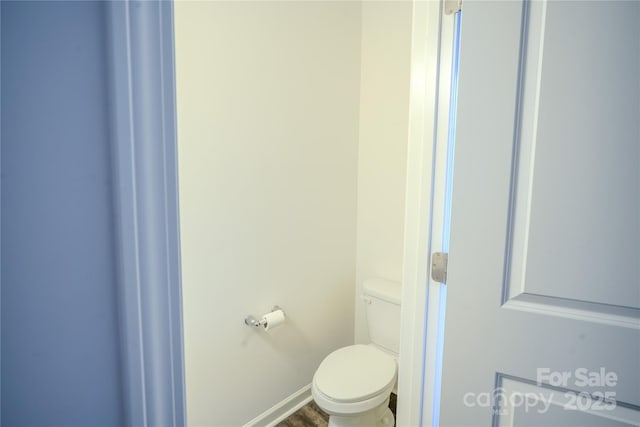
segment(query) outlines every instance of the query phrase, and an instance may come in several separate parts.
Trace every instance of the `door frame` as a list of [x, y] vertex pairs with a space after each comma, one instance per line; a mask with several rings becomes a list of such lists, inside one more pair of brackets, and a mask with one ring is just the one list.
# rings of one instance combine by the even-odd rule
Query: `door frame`
[[109, 55], [109, 81], [112, 152], [114, 217], [121, 366], [123, 390], [124, 426], [186, 426], [184, 376], [178, 199], [174, 58], [173, 3], [161, 0], [139, 1], [124, 0], [105, 3], [106, 21], [106, 39]]
[[[183, 348], [178, 195], [178, 173], [175, 101], [173, 3], [160, 0], [142, 2], [124, 1], [106, 3], [108, 18], [107, 26], [110, 57], [110, 84], [112, 121], [114, 194], [122, 363], [126, 426], [186, 425]], [[441, 344], [443, 324], [443, 287], [430, 279], [430, 252], [443, 250], [445, 219], [450, 100], [452, 81], [451, 69], [454, 17], [443, 15], [444, 1], [413, 0], [413, 13], [408, 153], [404, 248], [399, 385], [398, 426], [413, 426], [437, 423], [439, 401]]]
[[398, 389], [397, 426], [439, 425], [440, 391], [446, 286], [431, 279], [431, 252], [448, 252], [451, 161], [452, 157], [455, 104], [451, 102], [457, 90], [455, 75], [454, 53], [456, 48], [456, 31], [460, 18], [458, 13], [448, 15], [444, 13], [445, 1], [413, 0], [413, 15], [408, 146], [403, 268], [402, 310]]

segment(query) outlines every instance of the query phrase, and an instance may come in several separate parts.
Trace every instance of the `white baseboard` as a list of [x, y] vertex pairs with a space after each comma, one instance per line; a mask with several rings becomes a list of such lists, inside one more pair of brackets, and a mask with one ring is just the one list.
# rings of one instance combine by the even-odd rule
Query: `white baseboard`
[[275, 425], [289, 416], [312, 400], [311, 391], [311, 383], [291, 395], [256, 417], [244, 425], [243, 427], [254, 427], [258, 426], [271, 427]]

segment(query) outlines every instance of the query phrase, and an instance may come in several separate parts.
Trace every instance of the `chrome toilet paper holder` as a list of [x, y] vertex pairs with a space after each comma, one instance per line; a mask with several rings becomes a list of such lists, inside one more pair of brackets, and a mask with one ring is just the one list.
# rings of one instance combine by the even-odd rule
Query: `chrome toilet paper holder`
[[[246, 325], [251, 326], [258, 328], [259, 327], [263, 327], [266, 325], [266, 321], [262, 318], [263, 316], [259, 319], [255, 317], [252, 315], [248, 315], [245, 319], [244, 321]], [[272, 308], [271, 312], [274, 312], [280, 310], [284, 313], [284, 310], [278, 306], [277, 305]]]

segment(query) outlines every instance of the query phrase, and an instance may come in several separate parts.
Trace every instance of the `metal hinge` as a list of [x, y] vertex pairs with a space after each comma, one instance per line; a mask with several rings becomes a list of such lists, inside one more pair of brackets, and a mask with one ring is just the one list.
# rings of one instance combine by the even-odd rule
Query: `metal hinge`
[[440, 252], [436, 252], [432, 254], [431, 276], [434, 281], [439, 283], [446, 284], [447, 277], [448, 255], [447, 253]]
[[460, 11], [461, 11], [462, 5], [462, 0], [445, 0], [444, 5], [444, 13], [447, 15], [452, 15]]

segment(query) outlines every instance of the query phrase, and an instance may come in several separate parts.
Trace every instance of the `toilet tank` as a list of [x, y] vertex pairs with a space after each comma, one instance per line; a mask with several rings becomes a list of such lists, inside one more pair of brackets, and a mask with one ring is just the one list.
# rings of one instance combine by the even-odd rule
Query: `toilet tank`
[[363, 284], [363, 296], [365, 304], [365, 309], [370, 340], [374, 344], [398, 355], [399, 350], [400, 324], [400, 313], [401, 283], [379, 278], [365, 280]]

